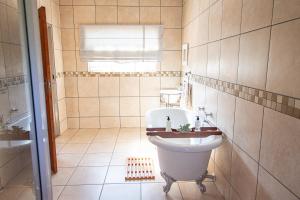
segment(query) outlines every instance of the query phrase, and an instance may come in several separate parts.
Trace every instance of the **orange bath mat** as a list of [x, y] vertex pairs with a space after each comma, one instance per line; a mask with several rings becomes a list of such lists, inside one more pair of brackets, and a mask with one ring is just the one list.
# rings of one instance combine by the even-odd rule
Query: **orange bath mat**
[[155, 179], [154, 172], [153, 159], [148, 157], [129, 157], [127, 160], [127, 168], [125, 180], [127, 181], [144, 180], [151, 180]]

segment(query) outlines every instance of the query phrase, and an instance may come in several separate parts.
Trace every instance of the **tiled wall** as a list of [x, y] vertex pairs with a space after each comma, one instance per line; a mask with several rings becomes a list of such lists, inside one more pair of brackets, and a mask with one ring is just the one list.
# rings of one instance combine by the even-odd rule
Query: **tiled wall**
[[[54, 57], [55, 63], [55, 68], [57, 73], [62, 73], [63, 71], [63, 66], [62, 47], [61, 38], [60, 19], [59, 0], [37, 0], [37, 2], [38, 8], [43, 5], [46, 9], [46, 15], [47, 23], [48, 23], [52, 25], [53, 35]], [[67, 125], [66, 104], [65, 99], [64, 78], [59, 76], [57, 76], [56, 84], [57, 88], [58, 107], [59, 111], [60, 131], [62, 132], [66, 130], [68, 126]]]
[[200, 105], [205, 105], [207, 110], [213, 113], [211, 120], [217, 124], [225, 133], [227, 138], [220, 148], [214, 151], [210, 164], [210, 172], [216, 174], [217, 178], [216, 185], [226, 199], [236, 199], [247, 200], [257, 199], [261, 200], [276, 199], [300, 199], [300, 152], [299, 148], [300, 142], [300, 113], [300, 66], [299, 62], [300, 52], [300, 1], [270, 0], [185, 0], [183, 8], [183, 43], [189, 43], [189, 66], [183, 71], [191, 71], [193, 83], [193, 106], [195, 110]]
[[[144, 124], [144, 114], [147, 109], [160, 106], [159, 92], [161, 88], [167, 88], [178, 87], [180, 82], [180, 76], [171, 72], [181, 72], [181, 36], [182, 0], [112, 0], [108, 1], [98, 0], [60, 0], [62, 44], [64, 72], [70, 72], [65, 74], [65, 84], [66, 106], [68, 121], [68, 128], [74, 128], [125, 127], [136, 127]], [[159, 72], [151, 75], [144, 73], [122, 74], [106, 75], [102, 74], [80, 73], [78, 72], [87, 72], [87, 63], [81, 62], [79, 55], [79, 24], [164, 24], [163, 48], [162, 61], [159, 67]], [[169, 72], [167, 76], [164, 76], [165, 72]]]

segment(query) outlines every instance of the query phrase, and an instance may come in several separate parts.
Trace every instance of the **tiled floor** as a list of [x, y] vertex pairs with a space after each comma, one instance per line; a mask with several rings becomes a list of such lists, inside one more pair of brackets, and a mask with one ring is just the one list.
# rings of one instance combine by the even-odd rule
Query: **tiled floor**
[[[91, 129], [69, 130], [57, 138], [58, 166], [58, 173], [52, 177], [54, 199], [65, 200], [120, 200], [161, 200], [165, 199], [172, 200], [217, 200], [222, 199], [213, 182], [206, 182], [207, 192], [203, 195], [196, 184], [192, 182], [181, 182], [173, 184], [170, 192], [166, 196], [162, 190], [164, 182], [159, 173], [160, 172], [155, 147], [148, 140], [143, 129], [137, 128], [124, 128], [120, 129]], [[125, 182], [124, 178], [126, 166], [126, 158], [129, 156], [149, 156], [153, 158], [155, 165], [156, 179], [152, 181], [147, 181]]]

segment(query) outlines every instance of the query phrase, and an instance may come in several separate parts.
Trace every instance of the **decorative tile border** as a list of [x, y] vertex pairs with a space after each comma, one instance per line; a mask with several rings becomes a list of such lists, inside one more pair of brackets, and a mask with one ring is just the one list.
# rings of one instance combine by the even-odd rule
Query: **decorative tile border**
[[191, 75], [191, 80], [195, 82], [215, 89], [219, 91], [227, 93], [235, 96], [249, 101], [263, 106], [287, 115], [300, 119], [300, 99], [271, 92], [259, 89], [249, 87], [237, 84], [219, 80], [211, 78], [201, 76], [194, 74]]
[[69, 71], [67, 72], [61, 72], [56, 74], [57, 78], [68, 77], [181, 77], [181, 72], [179, 71], [168, 71], [148, 72], [83, 72]]
[[19, 85], [25, 83], [26, 81], [26, 75], [18, 75], [16, 76], [0, 78], [0, 91], [2, 92], [8, 89], [9, 86]]

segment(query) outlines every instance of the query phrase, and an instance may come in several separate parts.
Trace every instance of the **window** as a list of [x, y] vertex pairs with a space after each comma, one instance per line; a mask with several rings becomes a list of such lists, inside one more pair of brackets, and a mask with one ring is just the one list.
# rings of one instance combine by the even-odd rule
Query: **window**
[[81, 25], [80, 30], [80, 57], [82, 61], [88, 62], [88, 70], [92, 72], [134, 72], [155, 71], [159, 64], [161, 57], [161, 42], [163, 29], [161, 25]]

